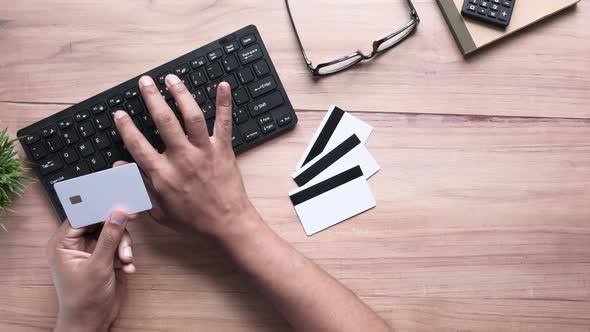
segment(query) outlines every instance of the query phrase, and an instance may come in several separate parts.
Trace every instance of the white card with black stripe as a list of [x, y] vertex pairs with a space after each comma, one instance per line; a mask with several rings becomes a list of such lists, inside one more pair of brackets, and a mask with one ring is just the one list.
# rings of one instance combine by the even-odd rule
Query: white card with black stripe
[[316, 131], [310, 143], [307, 147], [303, 156], [296, 166], [296, 172], [323, 152], [331, 150], [346, 139], [352, 134], [356, 134], [360, 141], [365, 144], [372, 132], [373, 128], [361, 120], [351, 114], [346, 112], [334, 105], [333, 104], [323, 119], [319, 127]]
[[301, 187], [306, 188], [337, 174], [354, 166], [359, 165], [364, 175], [365, 179], [367, 179], [378, 171], [380, 167], [356, 134], [352, 134], [331, 150], [327, 150], [321, 153], [293, 174], [294, 181]]
[[299, 218], [307, 235], [311, 235], [341, 222], [367, 210], [375, 207], [376, 203], [364, 176], [360, 166], [355, 166], [327, 179], [307, 188], [300, 188], [290, 193], [290, 197]]

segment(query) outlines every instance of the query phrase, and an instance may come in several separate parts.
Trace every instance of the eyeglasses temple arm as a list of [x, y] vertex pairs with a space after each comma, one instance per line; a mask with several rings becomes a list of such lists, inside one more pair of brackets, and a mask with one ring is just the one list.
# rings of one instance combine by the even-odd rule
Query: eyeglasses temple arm
[[313, 72], [314, 70], [312, 63], [309, 59], [305, 51], [303, 46], [297, 29], [293, 19], [288, 0], [285, 0], [285, 5], [286, 3], [287, 10], [292, 27], [295, 33], [296, 38], [300, 49], [304, 58], [304, 60], [308, 66], [309, 70]]

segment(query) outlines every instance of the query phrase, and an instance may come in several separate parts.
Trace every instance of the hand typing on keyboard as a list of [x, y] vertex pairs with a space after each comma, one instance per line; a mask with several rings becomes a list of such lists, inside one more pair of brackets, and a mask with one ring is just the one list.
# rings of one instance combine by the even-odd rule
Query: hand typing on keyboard
[[[248, 199], [232, 148], [232, 98], [229, 84], [225, 82], [218, 84], [216, 92], [216, 107], [217, 113], [212, 136], [208, 132], [205, 116], [181, 80], [176, 75], [167, 75], [164, 79], [168, 90], [178, 104], [186, 131], [185, 136], [181, 124], [162, 96], [153, 80], [147, 76], [140, 77], [139, 88], [165, 147], [163, 154], [157, 151], [139, 130], [127, 112], [119, 111], [114, 113], [115, 124], [127, 149], [143, 171], [154, 208], [149, 212], [156, 221], [184, 233], [203, 233], [213, 237], [241, 269], [243, 269], [276, 306], [297, 331], [391, 331], [386, 323], [349, 290], [283, 240], [266, 225]], [[67, 278], [71, 273], [53, 275], [58, 288], [69, 289], [70, 298], [78, 299], [76, 307], [95, 309], [98, 317], [105, 319], [102, 330], [110, 325], [119, 309], [114, 294], [101, 303], [111, 304], [111, 308], [93, 307], [95, 296], [81, 297], [76, 283]], [[76, 322], [83, 322], [88, 312], [71, 309], [81, 317], [69, 318], [73, 324], [60, 328], [59, 322], [55, 331], [76, 330]], [[102, 279], [88, 278], [93, 285], [82, 289], [100, 288]], [[269, 81], [260, 85], [261, 89], [274, 83]], [[98, 311], [107, 312], [110, 316], [100, 315]], [[118, 161], [115, 166], [124, 162]]]
[[166, 86], [178, 105], [186, 130], [186, 137], [178, 119], [160, 94], [153, 80], [147, 76], [142, 77], [139, 82], [141, 92], [166, 148], [164, 153], [160, 154], [137, 128], [128, 114], [122, 111], [115, 112], [115, 123], [128, 150], [145, 174], [146, 182], [154, 207], [150, 213], [155, 220], [174, 229], [184, 231], [196, 231], [211, 235], [218, 235], [232, 229], [232, 223], [240, 223], [241, 216], [254, 210], [247, 197], [235, 159], [232, 147], [232, 100], [230, 86], [224, 81], [217, 86], [216, 109], [216, 119], [212, 137], [208, 133], [205, 116], [186, 87], [177, 76], [170, 74], [165, 77]]

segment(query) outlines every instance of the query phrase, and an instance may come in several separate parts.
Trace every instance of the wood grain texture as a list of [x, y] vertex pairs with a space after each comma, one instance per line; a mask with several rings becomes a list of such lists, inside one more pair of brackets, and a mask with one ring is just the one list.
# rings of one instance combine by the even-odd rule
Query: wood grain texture
[[[462, 57], [434, 0], [415, 0], [422, 21], [415, 36], [390, 52], [350, 71], [315, 82], [306, 70], [289, 23], [283, 1], [246, 0], [194, 1], [117, 1], [26, 0], [0, 3], [0, 46], [0, 101], [77, 102], [252, 22], [258, 26], [293, 102], [300, 109], [324, 110], [333, 102], [349, 110], [360, 111], [570, 117], [588, 117], [587, 97], [590, 93], [590, 31], [590, 12], [587, 1], [583, 1], [575, 8], [530, 29], [466, 61]], [[372, 40], [385, 36], [409, 20], [403, 1], [375, 0], [363, 1], [345, 0], [293, 1], [293, 10], [305, 45], [313, 61], [317, 63], [342, 56], [358, 48], [368, 50]]]
[[[193, 1], [24, 1], [0, 3], [0, 128], [7, 126], [13, 135], [20, 128], [249, 23], [258, 25], [301, 121], [296, 130], [238, 157], [246, 187], [256, 207], [275, 231], [357, 293], [391, 325], [402, 331], [590, 331], [590, 140], [590, 74], [590, 11], [587, 2], [469, 59], [463, 60], [434, 0], [415, 0], [422, 21], [417, 34], [398, 48], [351, 71], [318, 81], [312, 80], [301, 61], [282, 1], [245, 0]], [[289, 331], [289, 327], [266, 300], [257, 294], [249, 282], [212, 244], [202, 239], [187, 239], [144, 219], [129, 226], [134, 237], [138, 271], [131, 279], [129, 296], [114, 331]], [[329, 105], [336, 103], [376, 127], [368, 147], [383, 169], [369, 180], [378, 207], [310, 238], [305, 235], [286, 194], [295, 186], [289, 175]], [[17, 212], [2, 218], [10, 232], [0, 234], [0, 331], [50, 330], [55, 320], [56, 300], [45, 257], [45, 243], [58, 224], [38, 183], [33, 183], [13, 207]], [[315, 63], [367, 46], [372, 39], [386, 34], [406, 20], [401, 2], [381, 0], [362, 1], [310, 0], [291, 2], [305, 44]], [[497, 95], [491, 100], [481, 93], [492, 88]]]
[[[504, 331], [587, 331], [590, 327], [590, 224], [590, 142], [590, 120], [424, 115], [376, 113], [356, 114], [376, 128], [367, 145], [383, 169], [369, 180], [378, 207], [310, 238], [305, 235], [286, 194], [294, 185], [289, 175], [324, 113], [301, 111], [299, 126], [292, 132], [239, 156], [247, 190], [257, 208], [275, 231], [357, 293], [368, 304], [400, 331]], [[129, 226], [134, 238], [138, 273], [131, 278], [128, 300], [114, 330], [289, 331], [285, 322], [223, 255], [205, 240], [185, 238], [143, 219]], [[34, 183], [14, 206], [16, 213], [6, 218], [9, 233], [0, 233], [0, 330], [23, 331], [50, 329], [55, 315], [55, 297], [44, 255], [44, 245], [57, 223], [39, 185]], [[0, 125], [9, 127], [11, 131], [60, 109], [60, 105], [1, 104], [4, 116]]]

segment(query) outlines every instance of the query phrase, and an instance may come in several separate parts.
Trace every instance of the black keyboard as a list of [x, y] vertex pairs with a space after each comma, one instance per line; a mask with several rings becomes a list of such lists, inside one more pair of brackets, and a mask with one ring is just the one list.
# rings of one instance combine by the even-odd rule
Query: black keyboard
[[464, 5], [462, 9], [462, 15], [476, 20], [484, 22], [504, 28], [507, 27], [510, 21], [515, 3], [516, 0], [464, 0]]
[[33, 163], [33, 170], [42, 182], [59, 217], [63, 222], [66, 216], [53, 187], [55, 183], [109, 168], [117, 160], [134, 161], [125, 148], [112, 120], [115, 110], [125, 110], [154, 147], [161, 152], [166, 149], [139, 92], [137, 84], [139, 76], [150, 75], [159, 87], [162, 94], [183, 125], [182, 116], [164, 83], [166, 74], [173, 73], [180, 77], [202, 109], [211, 136], [215, 119], [215, 107], [216, 89], [219, 82], [226, 81], [232, 87], [234, 125], [232, 139], [234, 151], [240, 152], [295, 127], [297, 118], [256, 26], [250, 25], [147, 72], [20, 130], [17, 134], [27, 156]]

